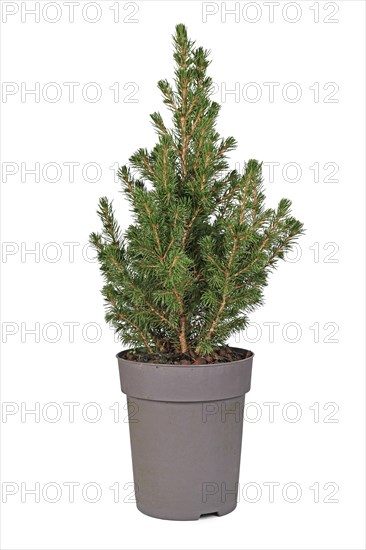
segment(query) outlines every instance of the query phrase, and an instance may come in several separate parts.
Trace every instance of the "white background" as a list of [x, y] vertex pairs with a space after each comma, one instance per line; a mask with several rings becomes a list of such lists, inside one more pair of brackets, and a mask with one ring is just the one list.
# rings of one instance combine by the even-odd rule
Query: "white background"
[[[67, 4], [41, 1], [39, 22], [25, 10], [34, 8], [35, 2], [2, 2], [2, 77], [7, 93], [3, 94], [2, 196], [3, 344], [2, 390], [3, 412], [2, 421], [2, 473], [3, 505], [1, 541], [3, 549], [194, 549], [363, 549], [364, 501], [364, 365], [363, 358], [364, 146], [364, 1], [279, 3], [271, 20], [267, 2], [203, 3], [197, 1], [118, 3], [100, 0], [96, 5], [80, 0], [71, 23]], [[95, 210], [99, 196], [112, 198], [123, 228], [129, 224], [129, 214], [110, 166], [124, 163], [138, 147], [152, 147], [155, 138], [147, 116], [156, 109], [165, 114], [155, 82], [173, 74], [171, 36], [177, 22], [185, 22], [192, 38], [212, 51], [211, 75], [217, 84], [216, 100], [223, 103], [218, 131], [236, 137], [240, 146], [232, 157], [232, 164], [252, 158], [275, 163], [273, 182], [265, 166], [267, 201], [273, 207], [283, 195], [293, 201], [293, 213], [304, 222], [307, 232], [288, 263], [281, 262], [267, 289], [265, 306], [253, 315], [250, 329], [230, 342], [253, 350], [256, 354], [244, 428], [239, 503], [235, 513], [183, 523], [157, 520], [138, 513], [131, 497], [132, 473], [124, 396], [120, 391], [115, 353], [122, 349], [105, 323], [100, 289], [102, 281], [91, 251], [84, 247], [91, 231], [100, 229]], [[72, 103], [65, 82], [79, 83]], [[74, 503], [69, 502], [68, 482], [76, 482]], [[23, 491], [39, 484], [40, 499]], [[75, 402], [75, 420], [70, 423], [68, 403]], [[40, 98], [23, 92], [36, 86], [40, 86]], [[87, 83], [96, 82], [102, 98], [92, 102], [96, 90]], [[73, 182], [66, 163], [77, 162]], [[39, 163], [40, 176], [26, 172]], [[278, 483], [270, 500], [268, 482]], [[40, 407], [40, 418], [24, 410]], [[118, 503], [110, 486], [120, 487]], [[101, 493], [99, 501], [91, 503], [97, 487]], [[90, 421], [98, 410], [102, 415], [98, 422]], [[73, 339], [70, 335], [70, 323], [75, 323]], [[269, 83], [276, 83], [272, 99]], [[268, 403], [275, 403], [273, 419]], [[235, 7], [237, 15], [224, 12]], [[113, 95], [119, 82], [119, 98]]]

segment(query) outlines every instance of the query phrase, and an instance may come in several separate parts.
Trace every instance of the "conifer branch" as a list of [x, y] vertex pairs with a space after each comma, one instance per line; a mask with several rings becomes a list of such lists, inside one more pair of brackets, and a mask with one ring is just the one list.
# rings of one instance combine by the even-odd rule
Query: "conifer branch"
[[270, 272], [303, 232], [303, 225], [290, 215], [291, 202], [283, 198], [276, 209], [265, 209], [261, 163], [255, 160], [247, 161], [243, 174], [229, 168], [227, 156], [237, 146], [234, 137], [221, 138], [215, 129], [220, 107], [212, 98], [212, 80], [207, 74], [209, 51], [195, 45], [188, 37], [185, 25], [179, 24], [173, 37], [175, 69], [174, 86], [166, 80], [159, 80], [158, 85], [172, 118], [172, 125], [167, 127], [158, 111], [149, 116], [157, 136], [157, 143], [151, 151], [141, 147], [129, 158], [129, 166], [121, 166], [118, 173], [123, 192], [131, 207], [133, 222], [122, 235], [111, 203], [104, 196], [99, 201], [98, 214], [102, 223], [102, 233], [91, 233], [90, 242], [97, 251], [101, 271], [106, 283], [102, 290], [107, 309], [106, 320], [113, 325], [123, 343], [151, 352], [185, 352], [193, 357], [210, 353], [219, 346], [225, 344], [232, 334], [246, 326], [249, 313], [263, 303], [263, 293]]

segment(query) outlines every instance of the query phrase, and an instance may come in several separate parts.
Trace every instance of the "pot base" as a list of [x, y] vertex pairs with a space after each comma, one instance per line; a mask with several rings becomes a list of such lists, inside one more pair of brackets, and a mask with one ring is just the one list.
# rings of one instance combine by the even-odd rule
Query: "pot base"
[[175, 513], [158, 514], [155, 508], [151, 509], [137, 504], [137, 509], [143, 514], [154, 518], [159, 519], [174, 521], [196, 521], [203, 517], [212, 516], [216, 516], [220, 517], [228, 514], [232, 512], [236, 509], [237, 503], [233, 503], [218, 510], [213, 512], [209, 512], [205, 511], [201, 513], [190, 513], [186, 511], [179, 513], [173, 514]]

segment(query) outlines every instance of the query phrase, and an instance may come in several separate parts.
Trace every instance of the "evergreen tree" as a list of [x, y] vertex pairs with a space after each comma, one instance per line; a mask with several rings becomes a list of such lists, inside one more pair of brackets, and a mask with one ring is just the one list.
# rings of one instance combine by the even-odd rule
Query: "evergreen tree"
[[131, 205], [134, 221], [122, 235], [111, 204], [106, 197], [100, 199], [98, 212], [104, 231], [91, 234], [90, 241], [96, 250], [105, 282], [102, 292], [107, 306], [106, 320], [115, 328], [122, 342], [136, 350], [144, 350], [148, 353], [163, 352], [185, 353], [193, 357], [209, 354], [227, 341], [231, 334], [246, 327], [249, 313], [263, 303], [263, 292], [269, 273], [303, 231], [303, 225], [290, 215], [290, 200], [282, 199], [276, 209], [265, 208], [262, 180], [262, 164], [255, 160], [248, 161], [242, 174], [228, 168], [227, 155], [237, 146], [234, 137], [221, 138], [215, 129], [220, 106], [212, 100], [212, 80], [207, 74], [209, 52], [190, 40], [184, 25], [178, 24], [174, 35], [175, 87], [165, 80], [157, 82], [164, 101], [172, 115], [172, 128], [167, 127], [158, 111], [152, 114], [151, 119], [157, 134], [157, 143], [151, 152], [141, 147], [129, 160], [130, 167], [122, 166], [118, 173], [125, 196]]

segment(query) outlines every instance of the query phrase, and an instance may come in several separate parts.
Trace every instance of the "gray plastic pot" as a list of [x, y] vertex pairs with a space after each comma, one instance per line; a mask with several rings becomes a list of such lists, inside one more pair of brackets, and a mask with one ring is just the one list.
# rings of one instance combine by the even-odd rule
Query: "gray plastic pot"
[[[157, 518], [175, 520], [195, 520], [206, 514], [226, 515], [235, 509], [237, 501], [245, 394], [250, 390], [253, 354], [244, 359], [231, 362], [194, 366], [153, 364], [124, 360], [121, 352], [117, 354], [122, 391], [127, 395], [132, 459], [137, 508], [143, 513]], [[245, 350], [232, 348], [240, 353]]]

